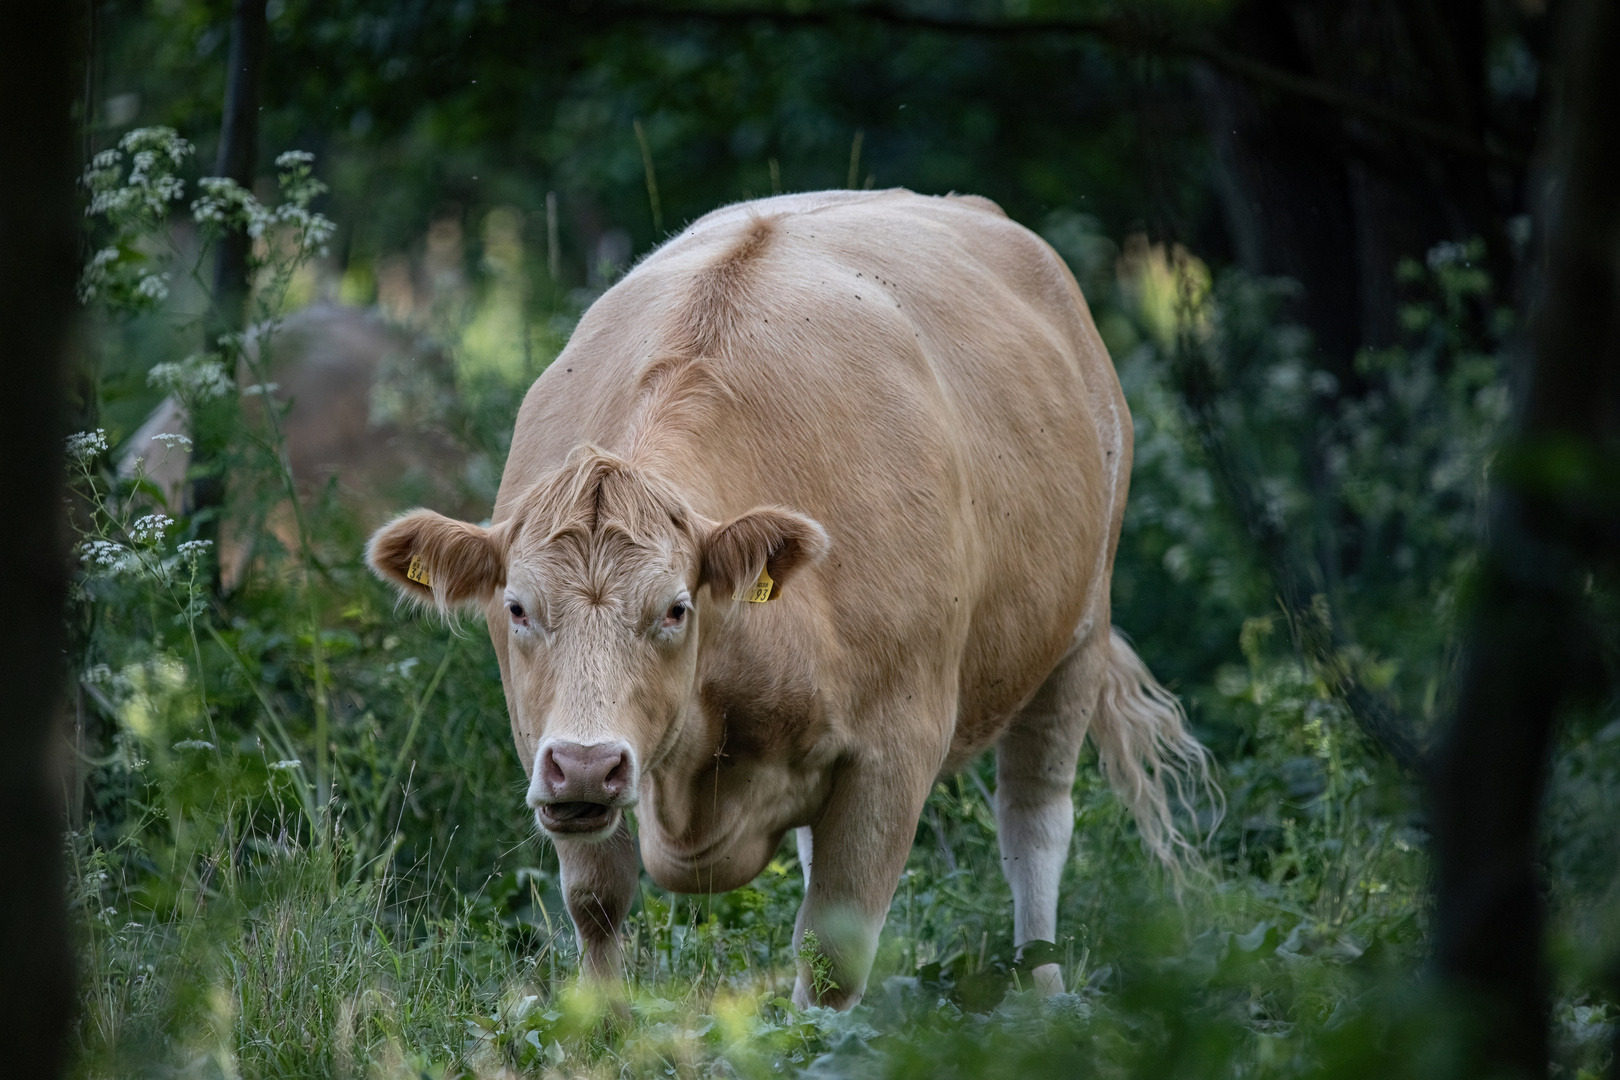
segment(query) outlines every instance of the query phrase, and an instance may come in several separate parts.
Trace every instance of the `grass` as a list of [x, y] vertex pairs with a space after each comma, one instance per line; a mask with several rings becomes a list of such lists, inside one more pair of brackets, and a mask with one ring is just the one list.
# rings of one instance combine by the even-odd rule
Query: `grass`
[[[224, 448], [229, 520], [263, 537], [243, 582], [226, 597], [210, 588], [199, 519], [152, 519], [148, 486], [113, 475], [101, 439], [81, 443], [74, 480], [85, 563], [71, 612], [82, 705], [76, 739], [85, 796], [67, 841], [82, 987], [72, 1069], [76, 1077], [936, 1077], [1444, 1076], [1455, 1010], [1423, 981], [1429, 903], [1426, 834], [1414, 787], [1372, 752], [1328, 689], [1296, 661], [1271, 617], [1228, 624], [1232, 610], [1267, 606], [1209, 500], [1209, 482], [1146, 344], [1117, 350], [1134, 414], [1143, 421], [1116, 604], [1198, 624], [1181, 641], [1237, 636], [1242, 657], [1183, 689], [1219, 758], [1228, 811], [1185, 808], [1203, 849], [1178, 882], [1153, 863], [1092, 762], [1083, 763], [1075, 790], [1076, 836], [1063, 880], [1058, 939], [1045, 956], [1017, 958], [995, 833], [989, 760], [939, 781], [920, 820], [862, 1006], [844, 1015], [789, 1004], [796, 954], [792, 929], [803, 885], [791, 843], [751, 885], [717, 897], [673, 897], [646, 880], [623, 929], [628, 964], [625, 1008], [581, 989], [553, 851], [533, 836], [493, 655], [482, 629], [409, 618], [359, 562], [365, 533], [333, 492], [297, 493], [274, 411], [189, 391], [199, 426], [238, 434]], [[1612, 943], [1620, 841], [1600, 823], [1619, 798], [1620, 728], [1604, 715], [1572, 727], [1555, 766], [1547, 860], [1559, 991], [1557, 1065], [1575, 1076], [1605, 1068], [1615, 1017], [1592, 941]], [[498, 363], [458, 353], [455, 433], [494, 477], [524, 388], [567, 334], [563, 310], [535, 331], [522, 310], [470, 312], [462, 327], [517, 325], [531, 346]], [[103, 341], [181, 341], [205, 319], [154, 312], [139, 290], [164, 220], [146, 211], [108, 224], [125, 255], [101, 270]], [[263, 245], [256, 363], [266, 362], [290, 284], [313, 255], [296, 213], [291, 234]], [[1059, 962], [1069, 993], [1042, 1001], [1028, 988], [1031, 965]], [[292, 499], [292, 543], [260, 528]], [[218, 376], [244, 358], [245, 338], [224, 338]], [[96, 192], [129, 186], [118, 167], [95, 180]], [[1438, 640], [1446, 619], [1412, 602]], [[515, 304], [521, 290], [491, 289], [487, 303]], [[205, 309], [207, 287], [190, 271], [191, 295]], [[172, 253], [195, 271], [205, 250]]]
[[1412, 960], [1422, 927], [1423, 856], [1365, 815], [1366, 786], [1346, 779], [1337, 727], [1324, 722], [1313, 736], [1323, 784], [1278, 824], [1263, 815], [1271, 795], [1239, 783], [1242, 830], [1218, 834], [1178, 900], [1144, 854], [1121, 809], [1091, 767], [1077, 785], [1077, 846], [1066, 875], [1058, 958], [1072, 993], [1040, 1003], [1012, 955], [1010, 894], [1000, 878], [984, 765], [937, 786], [892, 907], [866, 1003], [849, 1015], [791, 1008], [793, 917], [803, 889], [790, 844], [751, 886], [716, 897], [672, 897], [646, 882], [626, 926], [630, 1020], [577, 986], [572, 928], [563, 914], [553, 859], [537, 841], [524, 841], [479, 882], [458, 881], [431, 847], [406, 869], [395, 870], [402, 841], [376, 855], [342, 813], [327, 836], [310, 836], [287, 772], [233, 805], [197, 804], [176, 813], [191, 822], [192, 845], [151, 846], [151, 824], [110, 849], [83, 832], [72, 842], [85, 984], [78, 1076], [187, 1075], [233, 1077], [791, 1075], [806, 1068], [884, 1075], [1006, 1075], [1012, 1067], [1055, 1076], [1080, 1059], [1099, 1072], [1186, 1071], [1165, 1057], [1194, 1052], [1199, 1076], [1217, 1059], [1266, 1075], [1299, 1075], [1329, 1024], [1359, 1013], [1358, 994]]

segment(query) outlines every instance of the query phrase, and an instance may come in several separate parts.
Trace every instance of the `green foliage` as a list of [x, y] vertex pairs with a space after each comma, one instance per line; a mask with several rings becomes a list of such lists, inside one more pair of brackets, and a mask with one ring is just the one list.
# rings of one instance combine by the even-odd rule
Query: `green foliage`
[[[190, 152], [174, 132], [141, 131], [123, 149], [151, 160], [98, 160], [89, 180], [98, 232], [85, 292], [95, 315], [114, 438], [163, 389], [234, 435], [222, 464], [233, 492], [226, 516], [260, 538], [239, 585], [213, 591], [195, 518], [156, 509], [154, 485], [111, 468], [105, 431], [71, 442], [83, 571], [76, 594], [85, 804], [69, 844], [84, 985], [74, 1068], [79, 1076], [1038, 1076], [1427, 1076], [1443, 1069], [1453, 1012], [1420, 979], [1428, 932], [1426, 834], [1413, 788], [1370, 748], [1329, 686], [1296, 657], [1242, 526], [1226, 510], [1170, 377], [1180, 334], [1206, 341], [1220, 364], [1223, 419], [1270, 506], [1311, 551], [1341, 551], [1322, 594], [1365, 645], [1357, 663], [1417, 716], [1437, 717], [1474, 547], [1486, 463], [1506, 407], [1501, 314], [1489, 310], [1474, 248], [1446, 249], [1401, 272], [1412, 299], [1402, 345], [1358, 360], [1356, 394], [1329, 384], [1283, 310], [1289, 287], [1228, 274], [1183, 277], [1185, 254], [1114, 241], [1094, 217], [1053, 213], [1044, 230], [1075, 269], [1116, 359], [1138, 428], [1131, 503], [1116, 569], [1115, 615], [1194, 707], [1194, 723], [1218, 751], [1226, 803], [1181, 808], [1203, 851], [1178, 883], [1145, 855], [1126, 814], [1089, 761], [1077, 781], [1075, 846], [1064, 873], [1058, 940], [1015, 951], [986, 760], [935, 787], [893, 902], [864, 1004], [845, 1015], [788, 1001], [800, 965], [820, 991], [830, 970], [817, 942], [791, 940], [803, 879], [787, 845], [751, 885], [718, 897], [672, 897], [646, 881], [624, 928], [628, 1003], [577, 986], [575, 946], [551, 851], [531, 841], [494, 658], [482, 632], [409, 617], [360, 565], [363, 529], [333, 491], [300, 492], [289, 475], [280, 407], [265, 393], [240, 406], [235, 371], [263, 386], [282, 318], [326, 237], [308, 156], [282, 157], [281, 201], [271, 210], [243, 190], [203, 184], [186, 230], [174, 227]], [[466, 288], [436, 296], [425, 324], [454, 354], [455, 435], [497, 474], [523, 389], [564, 342], [587, 292], [533, 289], [518, 226], [486, 213], [480, 272]], [[1603, 1068], [1614, 1015], [1586, 941], [1614, 941], [1613, 836], [1594, 825], [1615, 802], [1620, 737], [1602, 715], [1574, 728], [1556, 766], [1548, 863], [1560, 988], [1560, 1064]], [[223, 224], [260, 229], [252, 330], [198, 347], [213, 302], [198, 272]], [[709, 45], [678, 41], [592, 69], [609, 89], [568, 122], [584, 128], [622, 109], [645, 64], [669, 80], [711, 61]], [[716, 137], [649, 112], [651, 153]], [[683, 93], [723, 96], [761, 73], [720, 68]], [[1041, 1001], [1030, 988], [1030, 970], [1056, 962], [1069, 992]], [[713, 193], [692, 179], [666, 188], [672, 213]], [[421, 135], [424, 146], [485, 145], [478, 131]], [[423, 125], [471, 117], [468, 101], [450, 98]]]

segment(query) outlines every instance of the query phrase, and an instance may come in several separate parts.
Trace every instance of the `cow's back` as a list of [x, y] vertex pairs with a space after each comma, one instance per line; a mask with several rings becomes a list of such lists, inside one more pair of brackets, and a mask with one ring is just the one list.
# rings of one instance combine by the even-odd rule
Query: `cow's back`
[[698, 512], [718, 521], [762, 504], [784, 505], [817, 518], [833, 539], [832, 554], [781, 600], [750, 613], [762, 648], [793, 652], [833, 711], [853, 715], [888, 686], [923, 675], [959, 691], [952, 759], [977, 749], [1040, 684], [1087, 618], [1106, 625], [1108, 576], [1129, 467], [1129, 421], [1114, 372], [1072, 278], [1049, 247], [986, 201], [890, 192], [792, 195], [730, 207], [708, 215], [641, 263], [587, 312], [568, 347], [534, 386], [523, 405], [495, 516], [582, 442], [633, 457], [687, 492]]

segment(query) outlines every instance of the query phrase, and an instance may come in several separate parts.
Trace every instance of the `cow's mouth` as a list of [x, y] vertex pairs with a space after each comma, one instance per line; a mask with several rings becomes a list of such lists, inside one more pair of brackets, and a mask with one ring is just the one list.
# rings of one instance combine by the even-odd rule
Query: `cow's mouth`
[[542, 805], [538, 811], [541, 823], [548, 831], [561, 834], [599, 832], [608, 826], [617, 814], [617, 808], [603, 804], [590, 802], [561, 802]]

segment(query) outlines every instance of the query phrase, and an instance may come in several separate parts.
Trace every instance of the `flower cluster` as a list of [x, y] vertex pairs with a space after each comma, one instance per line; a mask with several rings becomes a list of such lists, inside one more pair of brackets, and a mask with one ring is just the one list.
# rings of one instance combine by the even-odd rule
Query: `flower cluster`
[[172, 450], [177, 446], [183, 450], [190, 450], [193, 444], [191, 439], [184, 434], [172, 433], [160, 433], [152, 436], [153, 441], [160, 442]]
[[121, 256], [117, 247], [106, 247], [96, 252], [85, 266], [78, 285], [78, 295], [81, 302], [87, 304], [103, 293], [113, 282], [113, 269]]
[[177, 548], [179, 554], [194, 566], [205, 554], [212, 545], [212, 541], [206, 540], [191, 540], [180, 543]]
[[194, 354], [178, 362], [167, 362], [154, 365], [148, 373], [148, 384], [172, 393], [188, 406], [225, 396], [233, 389], [233, 383], [220, 359], [214, 354]]
[[67, 454], [74, 463], [81, 465], [106, 452], [108, 446], [105, 435], [105, 430], [99, 428], [91, 432], [82, 432], [69, 436], [66, 441]]
[[[85, 215], [104, 218], [116, 233], [117, 243], [97, 250], [82, 273], [77, 291], [82, 303], [105, 297], [141, 309], [163, 301], [169, 296], [169, 275], [139, 268], [146, 257], [139, 251], [139, 239], [162, 229], [170, 204], [184, 197], [184, 182], [174, 173], [194, 151], [192, 145], [168, 127], [149, 127], [132, 130], [121, 139], [118, 148], [97, 153], [81, 178], [91, 197]], [[126, 155], [129, 168], [124, 172]]]
[[326, 245], [336, 228], [329, 219], [308, 209], [310, 202], [329, 189], [312, 174], [313, 154], [303, 151], [289, 151], [276, 158], [283, 201], [273, 210], [262, 205], [253, 194], [229, 178], [206, 177], [199, 180], [200, 196], [190, 204], [194, 220], [206, 228], [218, 228], [231, 225], [241, 228], [252, 238], [259, 239], [274, 226], [288, 226], [296, 236], [299, 255], [326, 252]]
[[191, 209], [194, 220], [205, 227], [231, 225], [240, 227], [256, 240], [274, 220], [273, 214], [259, 203], [252, 193], [231, 179], [222, 177], [204, 177], [197, 182], [202, 194], [192, 202]]
[[134, 522], [129, 529], [130, 538], [137, 544], [148, 545], [154, 544], [160, 541], [174, 521], [164, 513], [154, 513], [143, 517]]
[[[81, 303], [101, 300], [142, 310], [163, 302], [170, 296], [170, 274], [142, 267], [150, 258], [148, 239], [164, 233], [171, 204], [183, 199], [186, 185], [175, 172], [195, 152], [192, 145], [168, 127], [149, 127], [130, 131], [116, 148], [96, 154], [81, 178], [90, 195], [87, 216], [104, 218], [116, 235], [116, 243], [98, 249], [83, 269], [78, 288]], [[312, 201], [328, 189], [313, 173], [314, 154], [291, 150], [277, 157], [282, 203], [274, 209], [263, 206], [249, 189], [226, 177], [205, 177], [198, 181], [198, 196], [190, 203], [194, 220], [215, 236], [227, 228], [239, 229], [257, 241], [273, 230], [284, 229], [290, 235], [294, 260], [325, 252], [336, 227], [329, 219], [308, 209]]]
[[87, 568], [98, 570], [108, 576], [117, 576], [137, 569], [138, 563], [133, 551], [115, 542], [104, 540], [88, 540], [81, 545], [80, 552], [81, 560]]

